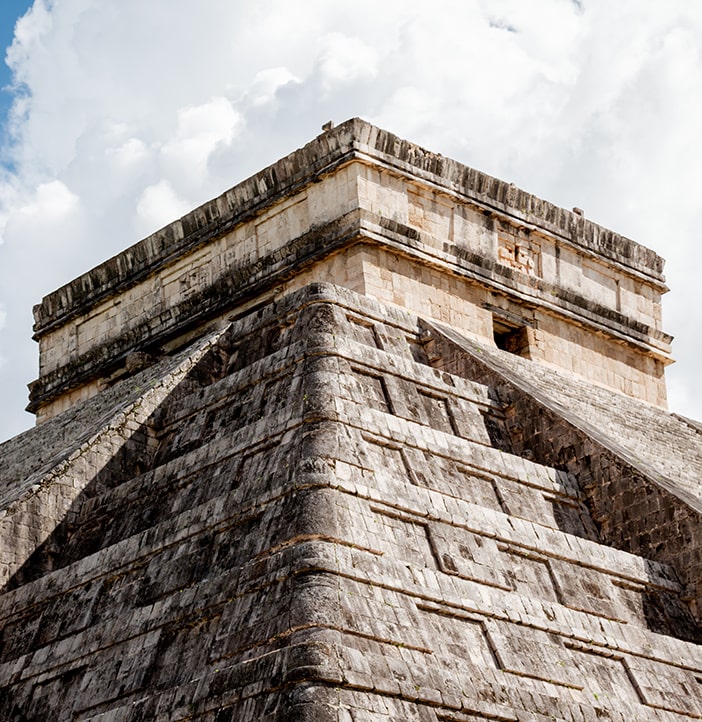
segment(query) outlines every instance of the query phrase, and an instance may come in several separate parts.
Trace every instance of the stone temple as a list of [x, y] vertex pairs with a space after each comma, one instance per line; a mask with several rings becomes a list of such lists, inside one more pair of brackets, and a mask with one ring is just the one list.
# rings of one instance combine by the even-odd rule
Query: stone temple
[[41, 371], [29, 391], [38, 426], [0, 445], [0, 719], [4, 722], [102, 721], [429, 722], [662, 721], [702, 720], [702, 425], [667, 411], [664, 373], [672, 339], [661, 329], [662, 258], [636, 243], [507, 184], [355, 119], [327, 131], [304, 147], [46, 297], [34, 310]]

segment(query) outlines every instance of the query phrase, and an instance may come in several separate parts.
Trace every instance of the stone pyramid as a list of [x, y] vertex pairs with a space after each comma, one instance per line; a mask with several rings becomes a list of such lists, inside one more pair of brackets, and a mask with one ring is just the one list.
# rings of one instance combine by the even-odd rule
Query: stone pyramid
[[512, 187], [355, 119], [328, 131], [286, 158], [49, 296], [34, 310], [41, 371], [29, 397], [39, 425], [0, 446], [0, 720], [9, 721], [405, 722], [676, 721], [702, 719], [702, 491], [702, 425], [666, 411], [663, 370], [670, 361], [670, 339], [661, 329], [662, 259], [642, 246]]

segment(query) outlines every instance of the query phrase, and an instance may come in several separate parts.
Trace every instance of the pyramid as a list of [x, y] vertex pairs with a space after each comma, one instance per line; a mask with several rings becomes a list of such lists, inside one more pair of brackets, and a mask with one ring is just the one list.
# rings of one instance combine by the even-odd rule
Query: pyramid
[[34, 310], [41, 370], [29, 393], [38, 426], [0, 445], [0, 719], [9, 722], [67, 721], [464, 722], [702, 720], [702, 424], [667, 411], [664, 376], [672, 340], [661, 330], [662, 260], [656, 253], [572, 213], [354, 118], [314, 139], [311, 143], [46, 297]]

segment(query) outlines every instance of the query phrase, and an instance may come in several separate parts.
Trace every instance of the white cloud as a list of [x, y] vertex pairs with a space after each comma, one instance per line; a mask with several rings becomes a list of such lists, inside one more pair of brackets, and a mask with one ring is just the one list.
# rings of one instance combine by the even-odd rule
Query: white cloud
[[266, 68], [256, 73], [248, 90], [245, 97], [249, 104], [253, 107], [260, 107], [275, 102], [278, 91], [286, 86], [290, 84], [297, 84], [301, 81], [285, 67], [279, 66], [280, 67]]
[[204, 181], [207, 170], [207, 162], [218, 146], [230, 146], [236, 134], [240, 131], [244, 124], [243, 117], [232, 106], [231, 102], [223, 97], [218, 97], [203, 105], [186, 107], [178, 111], [178, 123], [174, 137], [161, 148], [161, 156], [162, 162], [170, 177], [178, 177], [188, 185], [194, 184], [198, 186]]
[[131, 137], [116, 148], [107, 147], [105, 152], [112, 166], [113, 172], [130, 171], [141, 166], [149, 158], [150, 152], [146, 145], [141, 139]]
[[138, 225], [142, 230], [143, 234], [146, 235], [161, 227], [169, 222], [182, 216], [192, 208], [185, 200], [178, 196], [167, 180], [162, 180], [157, 183], [146, 188], [137, 202], [136, 211], [138, 219]]
[[0, 336], [2, 408], [0, 439], [30, 423], [19, 412], [25, 401], [24, 384], [36, 375], [36, 356], [31, 340], [31, 307], [42, 295], [314, 137], [323, 122], [359, 115], [414, 141], [513, 182], [561, 205], [584, 207], [587, 215], [654, 248], [669, 259], [668, 276], [673, 292], [665, 302], [666, 328], [677, 335], [670, 387], [673, 407], [702, 418], [702, 389], [694, 360], [702, 355], [701, 312], [691, 300], [698, 297], [695, 241], [702, 219], [696, 196], [702, 145], [698, 142], [702, 79], [702, 4], [679, 0], [658, 3], [635, 0], [457, 0], [332, 3], [327, 0], [306, 0], [303, 24], [298, 4], [275, 0], [247, 3], [236, 0], [120, 0], [119, 4], [93, 0], [39, 0], [20, 22], [8, 58], [19, 90], [12, 116], [10, 157], [15, 172], [0, 179], [0, 304], [7, 314]]
[[318, 62], [322, 80], [322, 86], [328, 94], [342, 85], [362, 80], [371, 80], [378, 74], [378, 56], [376, 50], [357, 37], [349, 37], [337, 31], [324, 36], [321, 43], [322, 47]]
[[[32, 195], [23, 202], [16, 198], [15, 203], [4, 218], [4, 234], [12, 238], [25, 238], [25, 246], [31, 246], [40, 251], [45, 244], [50, 244], [56, 228], [63, 229], [70, 227], [74, 228], [81, 211], [80, 199], [61, 180], [52, 180], [38, 185]], [[41, 263], [41, 255], [36, 259]]]
[[37, 53], [41, 53], [43, 46], [43, 40], [53, 27], [53, 17], [44, 0], [35, 0], [33, 5], [24, 16], [17, 21], [15, 28], [14, 41], [7, 53], [7, 63], [15, 68], [15, 81], [21, 83], [31, 83], [29, 71], [32, 65], [31, 61]]
[[75, 212], [79, 205], [79, 199], [61, 180], [53, 180], [48, 182], [39, 184], [36, 189], [36, 193], [33, 199], [18, 209], [17, 213], [36, 222], [47, 223], [61, 222], [68, 216]]

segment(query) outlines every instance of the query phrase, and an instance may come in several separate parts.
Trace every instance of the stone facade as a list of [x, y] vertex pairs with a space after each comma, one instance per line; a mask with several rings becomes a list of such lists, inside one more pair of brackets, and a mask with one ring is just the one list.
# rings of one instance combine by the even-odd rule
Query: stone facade
[[702, 426], [666, 411], [663, 372], [671, 342], [661, 329], [662, 259], [645, 248], [512, 187], [353, 119], [51, 295], [34, 310], [42, 364], [29, 401], [41, 424], [0, 446], [0, 718], [9, 722], [48, 720], [245, 720], [331, 722], [617, 721], [702, 719], [702, 494]]
[[492, 341], [495, 322], [533, 329], [530, 356], [631, 396], [665, 407], [664, 366], [670, 362], [670, 338], [661, 329], [660, 297], [665, 290], [661, 258], [636, 243], [497, 180], [401, 140], [358, 120], [353, 119], [45, 298], [35, 310], [36, 336], [40, 346], [40, 377], [32, 387], [30, 408], [44, 419], [97, 392], [133, 349], [167, 351], [169, 342], [201, 323], [274, 295], [281, 295], [310, 282], [325, 280], [441, 321], [476, 339]]

